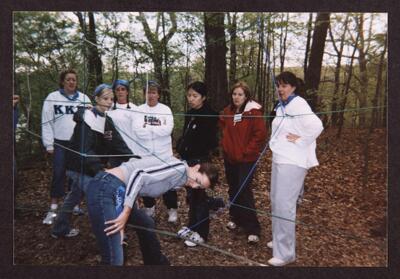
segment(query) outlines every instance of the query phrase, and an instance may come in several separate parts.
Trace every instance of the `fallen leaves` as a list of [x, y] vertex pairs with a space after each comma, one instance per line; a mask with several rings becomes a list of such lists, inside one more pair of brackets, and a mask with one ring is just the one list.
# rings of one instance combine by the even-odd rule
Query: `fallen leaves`
[[[347, 129], [339, 140], [335, 138], [336, 131], [326, 130], [319, 139], [318, 158], [321, 165], [311, 170], [306, 177], [304, 201], [297, 209], [297, 260], [290, 266], [358, 266], [387, 266], [387, 234], [386, 230], [387, 196], [387, 160], [386, 129], [376, 129], [371, 137], [368, 182], [366, 187], [362, 187], [363, 145], [362, 139], [367, 131]], [[30, 161], [24, 166], [19, 166], [17, 195], [15, 209], [15, 250], [14, 259], [16, 264], [53, 265], [97, 265], [100, 259], [95, 241], [87, 216], [73, 217], [74, 226], [79, 227], [81, 233], [77, 238], [56, 240], [50, 237], [50, 227], [41, 223], [48, 206], [48, 193], [52, 170], [44, 168], [43, 162]], [[242, 232], [230, 232], [225, 226], [229, 219], [227, 210], [218, 214], [211, 220], [208, 244], [260, 263], [266, 263], [273, 251], [265, 246], [271, 239], [270, 202], [269, 198], [271, 159], [271, 154], [269, 150], [260, 163], [253, 181], [254, 195], [259, 218], [262, 228], [260, 243], [253, 246], [247, 244], [246, 235]], [[239, 266], [248, 264], [234, 258], [203, 247], [187, 248], [182, 240], [160, 234], [159, 238], [163, 252], [174, 266]], [[156, 219], [157, 229], [175, 233], [187, 223], [188, 209], [185, 201], [186, 191], [179, 191], [179, 219], [177, 225], [168, 224], [166, 208], [159, 198], [156, 208]], [[127, 232], [129, 246], [126, 255], [126, 265], [143, 265], [136, 235], [131, 228]], [[223, 197], [227, 202], [227, 185], [224, 175], [223, 160], [216, 156], [213, 161], [220, 166], [220, 174], [223, 178], [215, 189], [214, 195]]]

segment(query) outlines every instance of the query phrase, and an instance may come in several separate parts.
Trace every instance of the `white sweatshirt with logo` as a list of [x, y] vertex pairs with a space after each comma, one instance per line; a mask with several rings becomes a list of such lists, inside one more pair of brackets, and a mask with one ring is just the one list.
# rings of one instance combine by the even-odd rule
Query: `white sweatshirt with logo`
[[78, 91], [78, 95], [76, 99], [71, 99], [62, 94], [58, 90], [49, 94], [44, 101], [42, 109], [41, 125], [42, 129], [42, 141], [46, 150], [54, 150], [54, 139], [63, 140], [70, 140], [76, 123], [73, 120], [73, 116], [76, 111], [78, 106], [88, 106], [91, 102], [90, 98], [86, 95]]
[[146, 104], [140, 105], [137, 109], [137, 113], [133, 113], [131, 118], [133, 131], [138, 143], [132, 148], [133, 153], [142, 157], [155, 156], [161, 159], [169, 158], [173, 155], [171, 134], [174, 126], [172, 112], [170, 108], [163, 104], [159, 103], [155, 106], [151, 107]]

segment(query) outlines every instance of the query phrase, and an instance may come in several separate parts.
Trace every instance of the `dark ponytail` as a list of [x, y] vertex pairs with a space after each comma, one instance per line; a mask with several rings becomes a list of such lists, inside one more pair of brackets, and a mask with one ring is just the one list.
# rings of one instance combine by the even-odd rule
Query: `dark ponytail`
[[295, 93], [301, 97], [303, 97], [304, 99], [305, 93], [305, 85], [304, 81], [300, 78], [297, 77], [297, 84], [296, 88]]

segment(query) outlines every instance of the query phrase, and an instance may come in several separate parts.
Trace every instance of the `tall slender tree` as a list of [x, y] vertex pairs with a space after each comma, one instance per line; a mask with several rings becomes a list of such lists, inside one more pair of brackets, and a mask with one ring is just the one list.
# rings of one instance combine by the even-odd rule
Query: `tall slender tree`
[[236, 77], [236, 73], [237, 53], [236, 49], [237, 31], [237, 13], [235, 12], [231, 17], [230, 13], [227, 13], [228, 19], [228, 31], [230, 35], [230, 51], [229, 70], [229, 88], [234, 84]]
[[315, 110], [317, 110], [320, 102], [320, 99], [317, 93], [320, 81], [322, 62], [326, 40], [327, 32], [329, 25], [330, 17], [330, 13], [321, 12], [317, 14], [313, 35], [311, 49], [310, 53], [309, 64], [307, 68], [305, 77], [306, 95], [311, 107]]
[[335, 70], [334, 75], [334, 88], [332, 101], [331, 108], [332, 113], [333, 111], [331, 118], [331, 125], [336, 127], [337, 123], [338, 116], [335, 112], [337, 109], [337, 104], [339, 97], [340, 82], [340, 78], [342, 59], [345, 42], [346, 34], [348, 29], [348, 25], [350, 16], [351, 15], [347, 14], [343, 24], [343, 32], [340, 38], [339, 47], [336, 46], [335, 38], [334, 37], [331, 27], [329, 27], [329, 35], [333, 46], [335, 51], [337, 54], [337, 58]]
[[86, 55], [87, 55], [88, 82], [84, 91], [93, 92], [97, 85], [103, 82], [102, 71], [102, 63], [100, 53], [97, 46], [97, 42], [96, 25], [94, 16], [94, 12], [88, 12], [89, 25], [87, 26], [86, 20], [86, 16], [83, 15], [82, 12], [77, 12], [75, 13], [78, 18], [82, 32], [86, 41], [87, 51]]
[[347, 79], [346, 80], [342, 95], [343, 96], [339, 109], [342, 111], [339, 113], [338, 122], [338, 130], [336, 136], [338, 138], [340, 138], [342, 130], [344, 123], [344, 109], [345, 109], [351, 82], [351, 81], [353, 77], [353, 71], [355, 56], [358, 46], [357, 47], [359, 40], [359, 36], [360, 34], [358, 33], [356, 38], [354, 42], [354, 46], [353, 50], [349, 63], [346, 68]]
[[[356, 14], [357, 31], [359, 34], [358, 54], [359, 52], [358, 59], [359, 73], [360, 79], [359, 77], [360, 90], [355, 91], [360, 107], [367, 107], [368, 87], [368, 68], [367, 66], [368, 62], [367, 58], [367, 54], [369, 50], [369, 41], [371, 40], [365, 38], [364, 29], [364, 15], [365, 14], [361, 13], [357, 15]], [[365, 114], [359, 114], [359, 123], [360, 127], [365, 127], [366, 123], [365, 124], [366, 119]], [[372, 18], [371, 23], [372, 25]], [[368, 33], [371, 34], [371, 32]]]
[[204, 13], [205, 39], [206, 44], [205, 57], [205, 79], [211, 101], [211, 103], [217, 111], [220, 111], [229, 101], [227, 77], [226, 64], [226, 53], [227, 51], [225, 35], [224, 17], [224, 13]]
[[307, 25], [307, 37], [305, 53], [304, 63], [303, 72], [305, 78], [306, 74], [306, 73], [308, 65], [309, 55], [311, 42], [312, 26], [313, 17], [313, 13], [310, 13]]

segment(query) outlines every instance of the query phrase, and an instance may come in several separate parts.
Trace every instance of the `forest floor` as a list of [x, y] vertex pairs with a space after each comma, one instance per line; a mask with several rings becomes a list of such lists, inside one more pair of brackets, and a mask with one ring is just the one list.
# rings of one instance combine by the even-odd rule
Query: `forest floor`
[[[386, 129], [375, 129], [369, 140], [368, 183], [363, 187], [364, 151], [367, 131], [349, 129], [343, 131], [341, 138], [337, 140], [334, 129], [325, 131], [318, 140], [318, 158], [321, 165], [310, 170], [306, 178], [304, 199], [297, 212], [296, 246], [297, 260], [289, 266], [335, 267], [376, 267], [387, 266], [387, 144]], [[18, 186], [16, 190], [14, 233], [14, 264], [23, 265], [97, 265], [100, 258], [87, 216], [73, 217], [73, 226], [80, 228], [80, 235], [71, 239], [54, 239], [50, 237], [50, 227], [42, 224], [49, 202], [48, 191], [51, 180], [50, 161], [32, 161], [18, 165]], [[227, 229], [228, 215], [227, 209], [215, 215], [211, 221], [208, 245], [262, 264], [267, 264], [267, 260], [272, 256], [272, 250], [267, 247], [267, 242], [271, 240], [271, 226], [269, 193], [270, 187], [271, 153], [269, 149], [260, 162], [253, 182], [253, 186], [259, 220], [262, 228], [260, 243], [256, 245], [249, 245], [243, 232], [232, 232]], [[208, 248], [199, 246], [193, 248], [186, 247], [181, 239], [160, 233], [159, 238], [163, 252], [174, 266], [246, 266], [250, 263]], [[176, 225], [168, 223], [166, 209], [160, 198], [156, 207], [156, 224], [158, 230], [175, 233], [183, 226], [187, 224], [188, 207], [185, 201], [185, 190], [179, 192], [179, 219]], [[127, 228], [128, 242], [126, 266], [143, 265], [136, 235], [132, 228]], [[222, 178], [213, 195], [222, 197], [227, 201], [227, 184], [225, 179], [222, 159], [216, 156], [213, 161], [219, 165]]]

